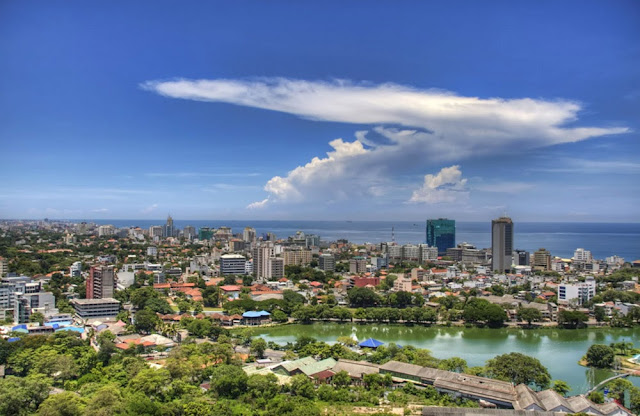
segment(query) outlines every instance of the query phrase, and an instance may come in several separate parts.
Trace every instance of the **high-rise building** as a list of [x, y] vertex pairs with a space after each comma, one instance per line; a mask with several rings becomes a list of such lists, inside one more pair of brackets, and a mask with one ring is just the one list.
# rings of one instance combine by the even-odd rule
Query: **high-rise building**
[[113, 266], [92, 266], [90, 270], [90, 275], [86, 281], [86, 298], [89, 299], [113, 298], [116, 288], [116, 280]]
[[196, 230], [194, 226], [186, 225], [183, 230], [183, 235], [186, 240], [192, 240], [196, 238], [197, 237]]
[[275, 251], [274, 244], [271, 242], [262, 242], [256, 247], [252, 250], [253, 258], [253, 271], [256, 279], [264, 279], [268, 277], [269, 264], [268, 262], [269, 258], [274, 257]]
[[215, 230], [208, 227], [201, 227], [198, 232], [198, 239], [202, 241], [207, 240], [211, 240], [213, 237]]
[[349, 272], [357, 274], [364, 273], [367, 271], [367, 262], [366, 258], [359, 256], [357, 256], [351, 259], [350, 258], [349, 267]]
[[267, 261], [267, 272], [265, 278], [268, 280], [272, 280], [279, 279], [284, 277], [284, 259], [280, 257], [270, 257]]
[[164, 227], [163, 233], [163, 237], [167, 238], [168, 237], [174, 237], [176, 229], [175, 231], [173, 220], [171, 216], [172, 215], [168, 215], [167, 221]]
[[512, 264], [519, 266], [529, 266], [530, 264], [530, 254], [528, 251], [516, 249], [513, 253], [513, 257]]
[[256, 231], [254, 228], [250, 227], [245, 227], [243, 231], [243, 241], [247, 243], [251, 243], [255, 242], [256, 238]]
[[220, 257], [220, 272], [222, 276], [231, 275], [241, 275], [245, 274], [246, 270], [246, 259], [244, 256], [237, 254], [225, 254]]
[[549, 251], [544, 248], [540, 248], [540, 249], [534, 252], [533, 261], [532, 265], [534, 270], [541, 270], [546, 271], [551, 270], [551, 255]]
[[591, 251], [583, 249], [584, 248], [577, 248], [574, 253], [573, 259], [574, 263], [581, 263], [583, 264], [592, 262], [592, 256]]
[[312, 254], [311, 250], [306, 249], [299, 247], [291, 247], [283, 252], [284, 265], [308, 265], [312, 260]]
[[157, 237], [158, 238], [162, 238], [164, 231], [163, 227], [161, 226], [151, 226], [149, 229], [149, 236], [153, 239]]
[[2, 257], [0, 257], [0, 279], [8, 273], [8, 260]]
[[97, 228], [99, 238], [100, 237], [114, 235], [115, 233], [115, 227], [112, 225], [102, 225]]
[[452, 248], [456, 247], [456, 237], [455, 220], [451, 220], [443, 218], [431, 219], [427, 220], [426, 231], [426, 243], [430, 246], [438, 248], [438, 253], [441, 255], [445, 255], [448, 248]]
[[332, 254], [326, 253], [319, 255], [318, 262], [318, 266], [321, 270], [326, 271], [334, 271], [335, 269], [335, 263], [336, 265], [335, 256]]
[[508, 272], [511, 270], [514, 238], [514, 226], [510, 217], [501, 217], [492, 221], [492, 270], [496, 271], [500, 273]]

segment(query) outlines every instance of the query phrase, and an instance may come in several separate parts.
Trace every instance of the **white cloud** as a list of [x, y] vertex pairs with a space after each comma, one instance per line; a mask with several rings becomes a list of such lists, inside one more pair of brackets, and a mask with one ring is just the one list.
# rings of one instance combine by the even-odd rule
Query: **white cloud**
[[144, 214], [148, 214], [152, 212], [157, 209], [158, 205], [159, 204], [155, 203], [141, 210], [140, 212]]
[[264, 199], [264, 200], [251, 203], [247, 206], [247, 209], [260, 209], [265, 207], [269, 201], [269, 197], [268, 197]]
[[109, 209], [105, 208], [97, 208], [99, 209], [95, 209], [91, 210], [91, 212], [96, 213], [104, 213], [109, 212]]
[[[398, 190], [396, 177], [447, 162], [457, 162], [473, 156], [494, 155], [517, 149], [523, 151], [533, 148], [583, 140], [593, 137], [631, 131], [625, 127], [568, 127], [577, 121], [581, 105], [576, 101], [526, 98], [511, 99], [467, 97], [440, 90], [420, 89], [394, 84], [358, 84], [346, 81], [319, 82], [275, 78], [251, 80], [235, 80], [231, 79], [151, 81], [142, 84], [143, 88], [168, 97], [202, 101], [221, 102], [288, 113], [308, 119], [379, 126], [369, 131], [357, 130], [353, 142], [336, 139], [329, 143], [331, 148], [325, 157], [317, 157], [282, 176], [274, 176], [265, 186], [270, 203], [307, 201], [332, 202], [366, 197], [375, 198]], [[428, 198], [437, 199], [439, 193], [431, 191]], [[373, 135], [381, 135], [384, 140], [372, 140]], [[440, 193], [440, 198], [446, 199], [446, 193]], [[390, 128], [383, 125], [399, 126]]]
[[424, 178], [424, 182], [422, 187], [414, 191], [408, 202], [415, 203], [426, 203], [430, 204], [439, 203], [452, 203], [459, 202], [468, 198], [469, 193], [466, 187], [467, 179], [463, 179], [459, 164], [443, 168], [436, 174], [427, 174]]

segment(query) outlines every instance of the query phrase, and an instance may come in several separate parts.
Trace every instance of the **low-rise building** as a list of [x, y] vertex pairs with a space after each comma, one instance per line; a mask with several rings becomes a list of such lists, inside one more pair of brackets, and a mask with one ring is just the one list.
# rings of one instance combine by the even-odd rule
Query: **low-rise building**
[[74, 299], [69, 302], [74, 308], [77, 316], [82, 319], [116, 317], [120, 310], [120, 303], [118, 300], [111, 298], [104, 298], [100, 299]]

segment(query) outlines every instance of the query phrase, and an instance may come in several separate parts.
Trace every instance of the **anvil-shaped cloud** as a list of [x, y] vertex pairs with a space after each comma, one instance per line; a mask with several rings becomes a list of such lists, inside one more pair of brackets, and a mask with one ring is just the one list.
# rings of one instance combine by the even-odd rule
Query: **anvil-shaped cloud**
[[[279, 202], [312, 201], [328, 201], [382, 195], [393, 186], [393, 176], [418, 168], [433, 170], [436, 166], [478, 155], [497, 154], [516, 148], [522, 150], [584, 140], [592, 137], [629, 132], [626, 127], [574, 127], [567, 124], [577, 122], [581, 104], [575, 101], [526, 98], [511, 99], [468, 97], [445, 91], [432, 89], [420, 89], [394, 84], [373, 84], [344, 81], [318, 82], [280, 78], [237, 80], [232, 79], [151, 81], [144, 83], [142, 87], [168, 97], [202, 101], [221, 102], [288, 113], [314, 120], [370, 125], [388, 141], [384, 145], [367, 140], [366, 131], [358, 131], [353, 142], [336, 139], [328, 143], [332, 149], [324, 158], [316, 157], [306, 164], [293, 169], [285, 177], [275, 176], [266, 183], [265, 189], [269, 194], [268, 199], [252, 205], [253, 208]], [[429, 203], [434, 199], [414, 194], [411, 201]]]

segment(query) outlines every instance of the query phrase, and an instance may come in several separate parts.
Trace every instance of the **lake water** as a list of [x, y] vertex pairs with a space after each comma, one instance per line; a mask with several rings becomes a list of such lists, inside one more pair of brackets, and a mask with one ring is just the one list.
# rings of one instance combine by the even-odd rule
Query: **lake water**
[[[590, 369], [581, 366], [577, 363], [592, 344], [609, 344], [613, 342], [632, 342], [639, 348], [640, 328], [608, 328], [581, 330], [553, 329], [529, 330], [507, 329], [458, 328], [367, 324], [316, 323], [309, 325], [300, 324], [254, 329], [254, 335], [263, 337], [265, 340], [283, 344], [294, 342], [298, 336], [310, 336], [321, 341], [332, 343], [339, 337], [355, 334], [360, 341], [371, 337], [386, 343], [393, 342], [397, 344], [429, 349], [436, 358], [460, 357], [466, 360], [469, 366], [482, 366], [488, 360], [498, 355], [511, 352], [519, 352], [539, 359], [548, 369], [553, 379], [564, 379], [572, 388], [571, 394], [583, 393], [613, 374], [611, 371]], [[640, 377], [629, 377], [635, 385], [640, 386]]]
[[[592, 251], [595, 258], [602, 259], [608, 256], [617, 255], [629, 261], [640, 259], [640, 223], [549, 223], [539, 222], [533, 223], [519, 222], [514, 218], [514, 247], [532, 252], [542, 247], [546, 248], [554, 255], [562, 257], [571, 257], [575, 249], [580, 247]], [[259, 236], [271, 231], [279, 238], [285, 238], [300, 230], [306, 233], [319, 235], [324, 241], [333, 241], [343, 238], [355, 243], [377, 243], [391, 241], [393, 227], [396, 241], [401, 244], [410, 243], [425, 243], [425, 221], [298, 221], [232, 220], [184, 220], [176, 219], [173, 224], [180, 229], [189, 224], [197, 228], [230, 226], [234, 233], [242, 233], [243, 227], [254, 226]], [[456, 241], [474, 244], [479, 248], [487, 248], [491, 246], [491, 222], [463, 222], [457, 221]], [[164, 224], [164, 219], [156, 220], [87, 220], [100, 224], [112, 224], [117, 227], [138, 226], [142, 228]]]

